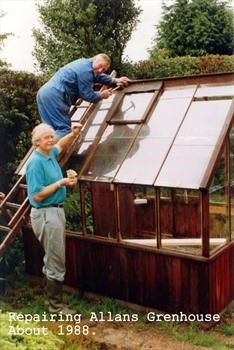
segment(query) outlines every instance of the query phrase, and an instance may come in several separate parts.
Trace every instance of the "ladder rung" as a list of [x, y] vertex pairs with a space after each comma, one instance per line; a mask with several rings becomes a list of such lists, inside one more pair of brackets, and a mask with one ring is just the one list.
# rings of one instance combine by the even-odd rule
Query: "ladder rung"
[[3, 255], [9, 246], [14, 240], [17, 234], [17, 231], [14, 231], [10, 230], [4, 239], [0, 244], [0, 258]]
[[3, 200], [0, 205], [0, 208], [4, 208], [5, 204], [8, 200], [10, 200], [15, 197], [15, 196], [18, 192], [18, 189], [20, 184], [23, 179], [23, 176], [21, 176], [11, 190]]
[[[28, 214], [27, 213], [30, 207], [29, 203], [24, 210], [21, 214], [21, 216], [12, 228], [13, 229], [10, 229], [8, 233], [4, 239], [0, 244], [0, 257], [2, 256], [9, 246], [14, 240], [17, 235], [20, 231], [24, 216]], [[25, 203], [26, 204], [27, 204], [26, 200]]]
[[26, 198], [23, 203], [22, 203], [17, 211], [11, 219], [9, 223], [8, 222], [8, 226], [12, 228], [20, 218], [25, 211], [25, 210], [29, 205], [28, 198]]
[[7, 232], [9, 232], [11, 229], [10, 228], [6, 226], [0, 225], [0, 231]]
[[27, 185], [25, 184], [20, 184], [19, 187], [23, 189], [27, 189]]
[[20, 208], [21, 204], [14, 203], [10, 202], [6, 202], [6, 206], [10, 208], [15, 208], [16, 209]]

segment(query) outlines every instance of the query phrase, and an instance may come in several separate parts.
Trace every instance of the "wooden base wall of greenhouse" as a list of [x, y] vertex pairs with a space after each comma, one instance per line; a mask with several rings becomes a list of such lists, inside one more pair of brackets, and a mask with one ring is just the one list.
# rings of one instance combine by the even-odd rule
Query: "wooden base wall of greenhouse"
[[[209, 258], [186, 256], [172, 251], [141, 246], [135, 247], [124, 242], [118, 242], [108, 241], [102, 238], [86, 237], [77, 234], [67, 233], [66, 238], [66, 248], [67, 252], [65, 284], [83, 291], [98, 294], [109, 297], [172, 313], [183, 312], [187, 314], [193, 313], [212, 314], [221, 312], [232, 300], [234, 296], [234, 244], [232, 243], [226, 245]], [[43, 251], [33, 234], [31, 228], [25, 226], [23, 230], [26, 264], [26, 272], [30, 275], [41, 277]]]

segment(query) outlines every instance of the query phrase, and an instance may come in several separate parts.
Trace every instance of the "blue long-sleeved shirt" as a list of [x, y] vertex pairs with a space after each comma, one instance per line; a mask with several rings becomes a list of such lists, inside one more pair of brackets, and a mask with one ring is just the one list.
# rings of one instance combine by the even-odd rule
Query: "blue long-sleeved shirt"
[[49, 81], [40, 88], [37, 95], [38, 108], [42, 121], [52, 126], [59, 136], [63, 136], [70, 132], [71, 122], [70, 123], [69, 110], [71, 105], [80, 97], [86, 101], [96, 103], [101, 99], [100, 93], [93, 91], [93, 83], [99, 83], [109, 85], [114, 81], [110, 76], [103, 73], [101, 74], [95, 75], [92, 68], [93, 58], [87, 59], [79, 59], [72, 62], [59, 69]]

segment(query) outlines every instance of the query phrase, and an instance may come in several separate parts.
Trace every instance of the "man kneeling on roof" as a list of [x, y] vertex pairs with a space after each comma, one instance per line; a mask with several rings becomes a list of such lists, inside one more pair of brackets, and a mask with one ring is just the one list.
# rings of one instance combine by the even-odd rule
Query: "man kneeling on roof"
[[101, 91], [93, 91], [93, 83], [98, 83], [110, 86], [117, 84], [127, 85], [129, 81], [128, 77], [112, 78], [111, 76], [104, 73], [110, 67], [110, 59], [108, 55], [102, 53], [90, 58], [86, 58], [78, 59], [66, 65], [58, 70], [47, 83], [40, 88], [37, 94], [37, 101], [39, 113], [43, 122], [49, 124], [55, 129], [57, 136], [61, 137], [69, 133], [71, 129], [71, 122], [69, 114], [70, 107], [75, 104], [76, 100], [79, 98], [89, 102], [96, 103], [102, 99], [106, 99], [112, 95], [112, 88], [105, 89]]
[[49, 312], [56, 313], [70, 314], [75, 312], [62, 304], [62, 286], [65, 274], [65, 217], [63, 205], [66, 195], [66, 187], [73, 187], [77, 182], [77, 177], [63, 177], [62, 172], [57, 160], [60, 152], [70, 145], [73, 140], [80, 132], [82, 125], [78, 123], [73, 127], [71, 132], [62, 138], [55, 144], [55, 132], [51, 126], [43, 123], [34, 128], [32, 135], [32, 143], [36, 149], [30, 158], [26, 168], [26, 179], [28, 187], [28, 195], [31, 206], [32, 204], [31, 216], [32, 227], [35, 235], [44, 249], [44, 260], [43, 272], [46, 278], [46, 287], [49, 304]]

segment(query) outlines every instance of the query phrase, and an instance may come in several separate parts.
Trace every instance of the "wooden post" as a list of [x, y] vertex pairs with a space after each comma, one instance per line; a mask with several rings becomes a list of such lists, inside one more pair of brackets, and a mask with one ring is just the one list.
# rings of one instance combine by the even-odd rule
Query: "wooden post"
[[119, 231], [120, 231], [119, 220], [119, 214], [118, 201], [117, 186], [113, 183], [111, 183], [110, 186], [110, 191], [113, 191], [114, 193], [114, 202], [115, 204], [114, 209], [115, 221], [116, 225], [114, 234], [115, 236], [114, 238], [118, 240], [118, 241], [120, 240], [120, 236]]
[[160, 189], [156, 188], [155, 189], [155, 222], [156, 240], [156, 244], [158, 249], [162, 248], [161, 247], [161, 233], [160, 216]]
[[172, 229], [173, 237], [175, 237], [177, 232], [176, 231], [176, 204], [177, 206], [176, 199], [176, 189], [173, 189], [172, 187], [171, 192], [171, 200], [172, 216]]
[[86, 236], [87, 236], [87, 232], [86, 219], [85, 200], [85, 187], [84, 189], [85, 184], [82, 182], [80, 182], [80, 196], [81, 212], [82, 227], [83, 235]]
[[231, 168], [230, 151], [231, 153], [230, 141], [229, 137], [227, 137], [227, 141], [226, 143], [224, 155], [225, 155], [225, 196], [227, 200], [227, 213], [226, 213], [228, 217], [228, 228], [227, 241], [231, 241]]
[[201, 192], [201, 197], [200, 201], [201, 209], [201, 227], [202, 247], [202, 255], [205, 257], [209, 257], [210, 253], [209, 234], [209, 194], [207, 189], [202, 189]]
[[116, 208], [116, 217], [117, 221], [116, 219], [117, 231], [117, 241], [121, 241], [122, 239], [122, 237], [120, 229], [121, 226], [120, 221], [120, 211], [119, 194], [119, 187], [117, 184], [115, 188], [116, 189], [115, 192]]

